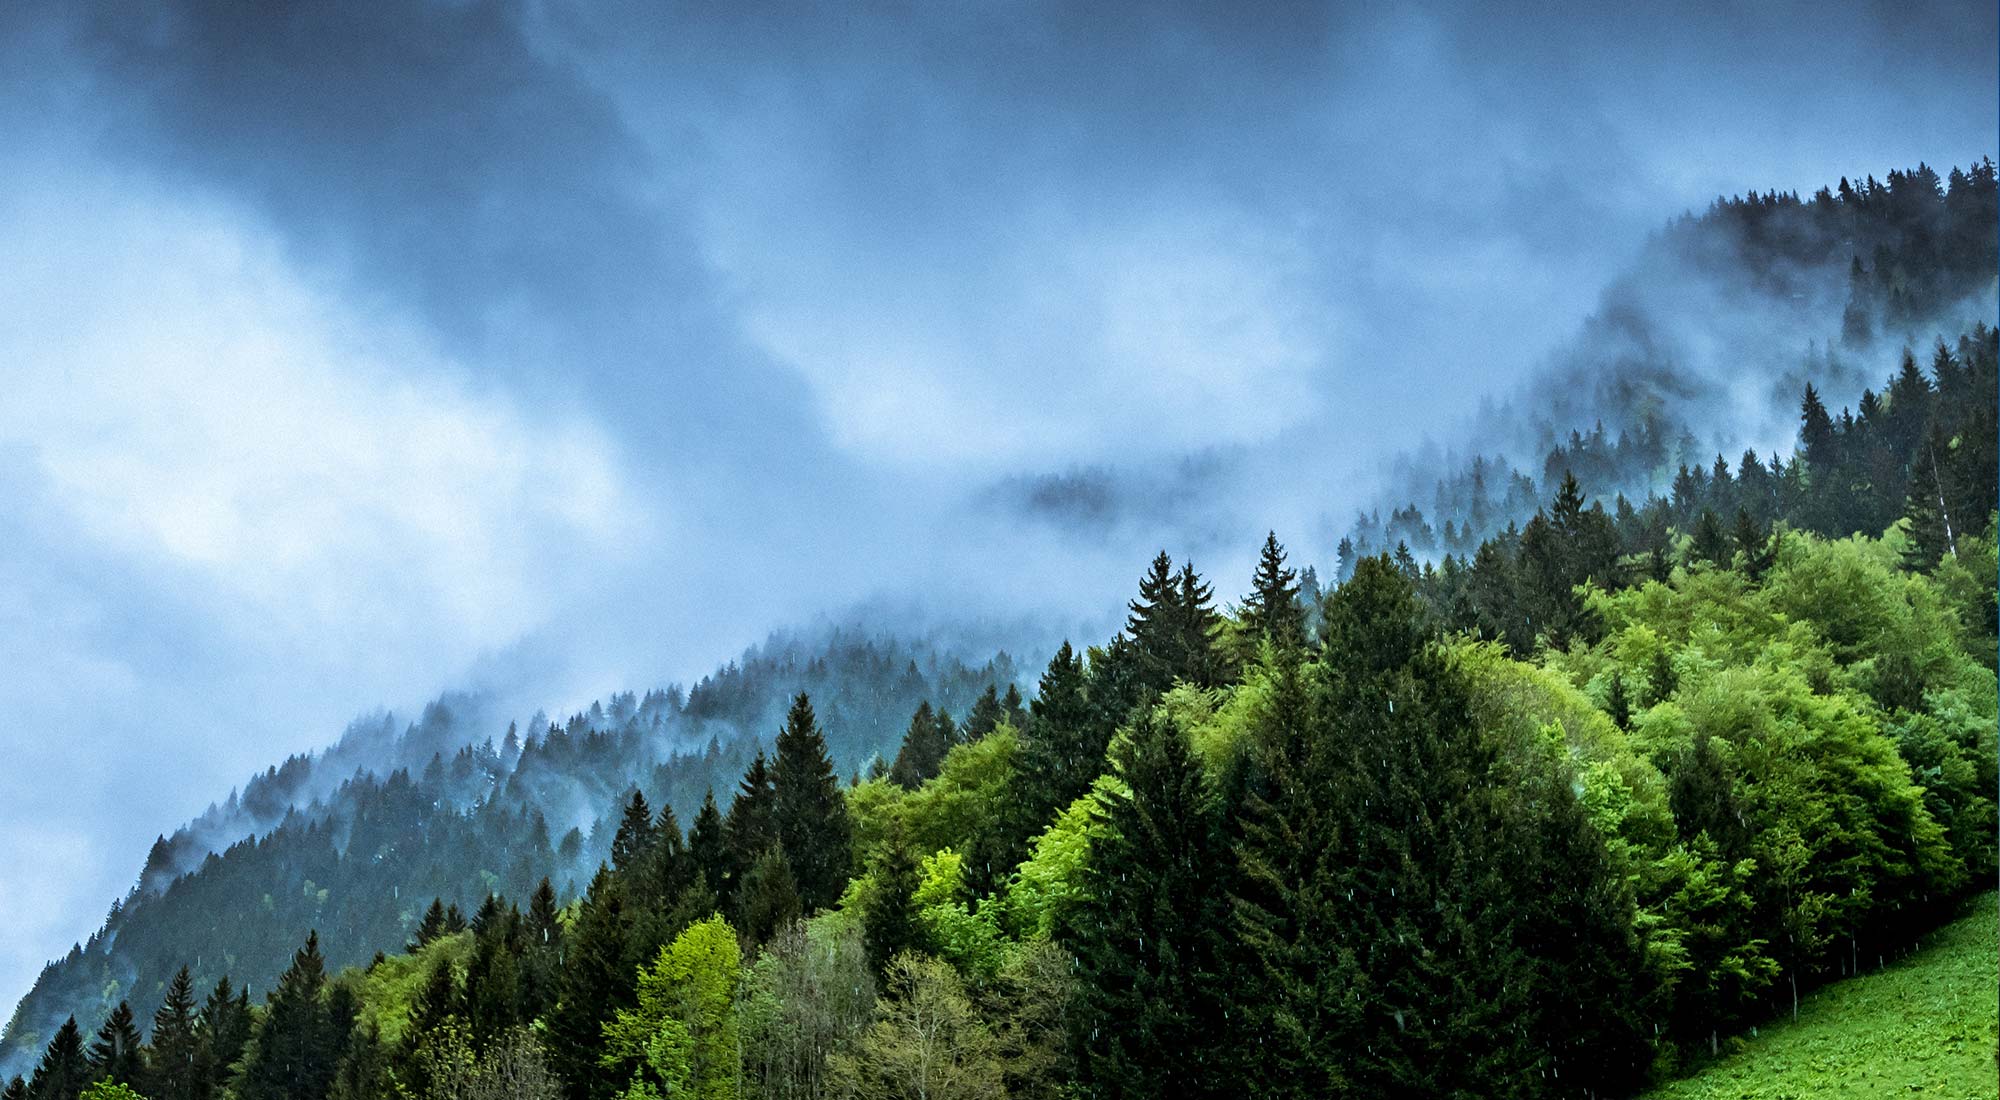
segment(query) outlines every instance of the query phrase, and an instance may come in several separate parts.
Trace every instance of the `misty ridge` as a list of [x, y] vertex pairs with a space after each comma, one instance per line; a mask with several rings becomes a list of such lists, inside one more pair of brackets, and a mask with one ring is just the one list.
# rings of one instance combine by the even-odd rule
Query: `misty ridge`
[[1552, 352], [1546, 367], [1512, 393], [1489, 394], [1477, 414], [1450, 434], [1384, 461], [1375, 503], [1335, 530], [1349, 542], [1348, 561], [1405, 545], [1422, 559], [1465, 556], [1507, 525], [1525, 523], [1568, 472], [1607, 507], [1621, 494], [1635, 503], [1671, 491], [1680, 468], [1706, 469], [1719, 455], [1734, 468], [1745, 449], [1774, 460], [1790, 454], [1798, 425], [1798, 404], [1808, 382], [1835, 408], [1852, 404], [1883, 377], [1882, 361], [1909, 347], [1921, 358], [2000, 309], [1991, 251], [1981, 246], [1995, 196], [1993, 164], [1988, 160], [1940, 173], [1926, 165], [1820, 189], [1810, 197], [1770, 192], [1718, 199], [1706, 212], [1681, 216], [1653, 236], [1631, 269], [1614, 280], [1575, 338]]
[[[565, 903], [583, 896], [597, 867], [612, 858], [623, 805], [641, 789], [675, 830], [715, 812], [780, 727], [797, 693], [810, 694], [837, 775], [879, 774], [931, 713], [962, 725], [1027, 724], [1021, 696], [1058, 635], [1048, 624], [937, 626], [906, 639], [870, 632], [866, 624], [904, 617], [878, 607], [852, 616], [856, 625], [777, 635], [695, 684], [617, 693], [571, 714], [518, 714], [519, 701], [480, 692], [445, 693], [409, 722], [385, 712], [357, 719], [329, 749], [277, 763], [152, 848], [138, 882], [91, 937], [45, 970], [8, 1025], [0, 1072], [26, 1072], [69, 1012], [87, 1023], [121, 1001], [147, 1015], [183, 963], [203, 978], [227, 972], [247, 989], [270, 989], [308, 929], [318, 930], [329, 968], [359, 964], [415, 934], [433, 897], [469, 913], [487, 897], [527, 898], [545, 878]], [[1804, 384], [1842, 403], [1885, 375], [1903, 347], [1955, 340], [1996, 307], [1994, 255], [1965, 245], [1992, 235], [1995, 172], [1987, 160], [1943, 179], [1923, 167], [1813, 196], [1753, 195], [1668, 224], [1537, 379], [1494, 401], [1461, 432], [1384, 462], [1383, 505], [1351, 528], [1327, 527], [1347, 536], [1336, 559], [1299, 562], [1309, 633], [1319, 635], [1319, 574], [1346, 582], [1360, 560], [1402, 549], [1426, 564], [1470, 553], [1542, 510], [1572, 473], [1586, 500], [1662, 498], [1717, 449], [1790, 450]], [[1219, 539], [1239, 479], [1263, 474], [1273, 457], [1243, 448], [1210, 452], [1167, 466], [1094, 466], [996, 481], [978, 496], [979, 507], [1080, 540], [1173, 526], [1197, 549]]]

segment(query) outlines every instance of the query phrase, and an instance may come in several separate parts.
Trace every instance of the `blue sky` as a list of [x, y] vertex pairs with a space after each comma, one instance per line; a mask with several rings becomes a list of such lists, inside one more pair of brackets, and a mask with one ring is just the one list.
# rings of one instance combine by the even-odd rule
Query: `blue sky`
[[[1155, 547], [1193, 554], [1233, 592], [1267, 526], [1318, 561], [1387, 450], [1414, 443], [1524, 379], [1663, 220], [1726, 191], [1815, 186], [1926, 160], [1942, 167], [1994, 152], [1996, 37], [1992, 4], [1657, 5], [1640, 14], [1533, 5], [774, 4], [9, 5], [0, 37], [0, 709], [0, 999], [17, 995], [130, 885], [149, 842], [267, 763], [329, 741], [353, 714], [482, 684], [555, 706], [697, 674], [771, 628], [877, 600], [920, 611], [1102, 622]], [[1112, 523], [1078, 531], [1024, 521], [993, 486], [1096, 466], [1120, 470]]]

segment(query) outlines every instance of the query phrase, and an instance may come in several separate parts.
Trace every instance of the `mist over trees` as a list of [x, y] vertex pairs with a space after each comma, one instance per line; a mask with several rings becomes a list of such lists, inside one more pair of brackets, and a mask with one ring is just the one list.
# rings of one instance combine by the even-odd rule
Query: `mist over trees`
[[1904, 348], [1885, 336], [1991, 288], [1992, 167], [1941, 181], [1923, 169], [1817, 196], [1735, 199], [1665, 234], [1784, 294], [1847, 242], [1872, 242], [1850, 288], [1846, 350], [1882, 380], [1837, 414], [1825, 395], [1860, 367], [1806, 376], [1773, 400], [1792, 428], [1787, 454], [1685, 461], [1595, 429], [1553, 449], [1540, 479], [1476, 461], [1472, 494], [1427, 544], [1416, 508], [1343, 541], [1327, 587], [1270, 532], [1250, 576], [1219, 579], [1166, 552], [1136, 567], [1123, 628], [1104, 641], [1057, 647], [1031, 687], [1004, 653], [983, 664], [844, 635], [756, 652], [691, 689], [618, 696], [570, 719], [483, 737], [459, 727], [447, 702], [381, 745], [390, 768], [323, 776], [336, 753], [275, 768], [207, 820], [254, 832], [215, 853], [196, 829], [157, 845], [144, 877], [94, 937], [48, 969], [6, 1030], [7, 1100], [293, 1098], [480, 1097], [593, 1100], [699, 1097], [1618, 1096], [1702, 1062], [1809, 991], [1902, 952], [1996, 874], [1996, 403], [2000, 403], [2000, 333], [1982, 321]]

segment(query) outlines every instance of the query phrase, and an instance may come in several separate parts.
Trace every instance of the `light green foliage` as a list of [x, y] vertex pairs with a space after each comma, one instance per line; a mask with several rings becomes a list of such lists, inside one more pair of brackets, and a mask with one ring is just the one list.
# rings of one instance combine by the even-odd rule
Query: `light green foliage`
[[454, 967], [462, 973], [473, 949], [473, 936], [470, 930], [439, 938], [415, 953], [389, 956], [366, 970], [352, 969], [343, 972], [335, 981], [353, 989], [363, 1006], [359, 1023], [364, 1026], [371, 1023], [378, 1028], [384, 1046], [400, 1044], [412, 1010], [428, 979], [435, 960], [441, 957], [449, 959]]
[[[1618, 821], [1617, 851], [1634, 860], [1641, 916], [1652, 960], [1673, 994], [1681, 1035], [1703, 1041], [1784, 976], [1838, 973], [1839, 947], [1878, 936], [1991, 865], [1994, 676], [1971, 656], [1971, 632], [1948, 592], [1930, 578], [1902, 572], [1893, 544], [1860, 538], [1829, 541], [1787, 532], [1778, 560], [1759, 585], [1726, 570], [1676, 570], [1668, 581], [1587, 597], [1606, 628], [1599, 644], [1544, 656], [1546, 667], [1604, 706], [1616, 677], [1630, 706], [1631, 734], [1606, 753], [1580, 749], [1585, 800], [1599, 826]], [[1484, 698], [1507, 697], [1499, 712], [1559, 721], [1574, 749], [1579, 730], [1606, 736], [1606, 727], [1572, 719], [1559, 698], [1487, 654], [1472, 652], [1464, 660]], [[1670, 817], [1658, 818], [1659, 789], [1631, 765], [1648, 761], [1664, 779]], [[1672, 824], [1671, 831], [1629, 828], [1634, 806], [1650, 806], [1650, 825]]]
[[1579, 795], [1616, 858], [1628, 869], [1664, 850], [1674, 836], [1664, 779], [1659, 770], [1587, 696], [1558, 672], [1512, 660], [1498, 643], [1461, 641], [1451, 646], [1454, 663], [1466, 678], [1475, 723], [1491, 737], [1497, 738], [1504, 755], [1546, 750], [1558, 754], [1580, 784]]
[[1861, 538], [1827, 541], [1805, 537], [1787, 537], [1779, 562], [1766, 579], [1762, 596], [1776, 614], [1812, 622], [1842, 666], [1852, 666], [1858, 682], [1885, 705], [1916, 705], [1921, 693], [1903, 689], [1911, 698], [1899, 700], [1899, 680], [1911, 680], [1933, 688], [1961, 685], [1992, 674], [1989, 665], [1967, 651], [1968, 631], [1949, 595], [1928, 576], [1900, 572], [1897, 552], [1888, 542]]
[[854, 866], [867, 867], [894, 820], [901, 822], [913, 847], [918, 851], [967, 850], [976, 839], [996, 828], [1019, 752], [1018, 734], [1005, 722], [982, 739], [954, 746], [946, 755], [940, 774], [914, 791], [906, 792], [885, 778], [870, 780], [847, 790], [848, 809], [853, 823]]
[[100, 1081], [85, 1087], [82, 1091], [80, 1100], [146, 1100], [146, 1098], [127, 1085], [105, 1081]]
[[963, 860], [949, 847], [922, 860], [920, 882], [914, 896], [919, 921], [932, 950], [954, 966], [967, 979], [977, 984], [989, 983], [1003, 965], [1009, 946], [999, 927], [993, 904], [983, 905], [976, 912], [972, 911], [970, 894], [965, 885]]
[[1030, 857], [1021, 864], [1011, 879], [1002, 903], [1007, 929], [1023, 939], [1046, 939], [1068, 908], [1081, 896], [1083, 867], [1088, 854], [1090, 838], [1099, 828], [1100, 791], [1117, 780], [1105, 776], [1092, 792], [1077, 799], [1046, 829], [1030, 842]]
[[1731, 1044], [1735, 1052], [1689, 1078], [1655, 1089], [1646, 1100], [1871, 1100], [1892, 1095], [1967, 1100], [1994, 1096], [1994, 1052], [2000, 1029], [1992, 978], [2000, 962], [2000, 930], [1995, 921], [1996, 897], [1989, 892], [1977, 901], [1971, 914], [1929, 936], [1918, 953], [1877, 969], [1873, 959], [1862, 976], [1835, 983], [1801, 1000], [1797, 1021], [1782, 1018]]
[[631, 1079], [626, 1098], [693, 1095], [708, 1100], [732, 1100], [737, 1094], [738, 1066], [737, 1022], [734, 1001], [742, 970], [736, 933], [720, 916], [692, 924], [661, 951], [653, 964], [639, 971], [637, 1007], [620, 1011], [606, 1026], [600, 1065], [617, 1077]]

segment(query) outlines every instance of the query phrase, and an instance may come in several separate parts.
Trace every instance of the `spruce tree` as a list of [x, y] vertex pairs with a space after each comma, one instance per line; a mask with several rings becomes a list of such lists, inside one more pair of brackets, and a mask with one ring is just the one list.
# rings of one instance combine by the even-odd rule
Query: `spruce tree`
[[34, 1100], [77, 1100], [83, 1090], [93, 1079], [84, 1045], [83, 1035], [72, 1015], [58, 1029], [37, 1065], [29, 1082], [29, 1091]]
[[94, 1079], [135, 1086], [144, 1085], [143, 1043], [130, 1004], [120, 1000], [101, 1026], [89, 1050], [89, 1062]]
[[205, 1000], [202, 1010], [200, 1030], [202, 1046], [200, 1057], [208, 1076], [209, 1095], [219, 1095], [228, 1081], [233, 1077], [250, 1040], [253, 1024], [247, 989], [235, 990], [226, 975], [220, 978]]
[[989, 683], [981, 695], [977, 698], [969, 711], [963, 732], [967, 742], [976, 741], [984, 737], [1008, 719], [1008, 714], [999, 697], [996, 685]]
[[727, 888], [728, 855], [724, 831], [724, 823], [710, 787], [705, 793], [703, 802], [688, 834], [688, 850], [695, 867], [711, 891], [722, 897]]
[[1178, 606], [1180, 590], [1170, 556], [1163, 550], [1156, 557], [1140, 581], [1138, 598], [1128, 604], [1129, 613], [1125, 632], [1130, 639], [1138, 657], [1142, 677], [1153, 693], [1164, 692], [1171, 684], [1177, 669], [1184, 663], [1181, 649], [1183, 625]]
[[1712, 510], [1703, 509], [1694, 529], [1689, 551], [1692, 560], [1727, 566], [1730, 561], [1730, 549], [1727, 537], [1723, 532], [1719, 519]]
[[1775, 562], [1776, 548], [1774, 541], [1768, 533], [1761, 529], [1747, 509], [1739, 508], [1732, 537], [1736, 552], [1742, 555], [1744, 573], [1753, 581], [1760, 580]]
[[1075, 955], [1079, 999], [1074, 1024], [1085, 1086], [1101, 1097], [1216, 1097], [1236, 1094], [1242, 1086], [1231, 1057], [1246, 1039], [1232, 1030], [1223, 989], [1229, 925], [1229, 856], [1200, 764], [1177, 723], [1142, 711], [1116, 764], [1127, 791], [1112, 797], [1105, 814], [1105, 832], [1091, 844], [1078, 909], [1062, 936]]
[[619, 826], [614, 836], [611, 854], [611, 866], [614, 871], [623, 872], [637, 864], [650, 849], [656, 837], [656, 829], [651, 810], [642, 792], [635, 788], [625, 805]]
[[326, 1001], [326, 977], [315, 931], [295, 954], [292, 963], [267, 998], [267, 1009], [258, 1025], [234, 1087], [238, 1100], [326, 1100], [342, 1051], [345, 1036], [336, 1034]]
[[562, 968], [557, 984], [557, 1002], [546, 1018], [551, 1065], [565, 1085], [567, 1100], [606, 1100], [616, 1089], [597, 1072], [597, 1051], [601, 1043], [604, 1023], [635, 1002], [636, 970], [629, 966], [626, 954], [632, 920], [621, 887], [607, 867], [600, 867], [580, 906], [576, 921], [567, 936]]
[[0, 1100], [32, 1100], [28, 1083], [25, 1078], [17, 1074], [7, 1082], [6, 1086], [0, 1090]]
[[205, 1100], [207, 1093], [200, 1063], [201, 1038], [197, 1030], [198, 1011], [189, 968], [181, 966], [168, 986], [162, 1004], [155, 1013], [150, 1038], [148, 1064], [148, 1084], [141, 1090], [152, 1100]]
[[1026, 726], [1028, 714], [1017, 684], [1010, 683], [1001, 700], [1006, 722], [1010, 724], [1018, 731]]
[[764, 754], [760, 749], [746, 769], [724, 823], [724, 835], [729, 861], [729, 882], [726, 890], [717, 890], [725, 897], [732, 896], [739, 881], [767, 850], [778, 842], [775, 814], [776, 793], [771, 772]]
[[436, 897], [421, 919], [417, 930], [405, 947], [405, 953], [415, 953], [446, 933], [446, 910], [442, 897]]
[[906, 790], [913, 790], [939, 773], [946, 750], [945, 731], [927, 700], [920, 703], [912, 717], [901, 746], [888, 773], [890, 780]]
[[1242, 617], [1243, 635], [1250, 644], [1266, 641], [1282, 650], [1301, 646], [1305, 640], [1305, 619], [1296, 572], [1285, 566], [1285, 554], [1273, 531], [1267, 534], [1253, 579], [1251, 595], [1245, 599]]
[[1179, 640], [1180, 662], [1173, 677], [1206, 688], [1213, 688], [1228, 682], [1233, 675], [1228, 658], [1218, 644], [1222, 629], [1221, 616], [1214, 607], [1212, 587], [1201, 580], [1190, 562], [1183, 565], [1176, 579], [1177, 590], [1176, 606]]
[[810, 913], [834, 905], [849, 879], [850, 826], [839, 782], [808, 697], [801, 692], [794, 700], [775, 746], [773, 821], [804, 912]]

